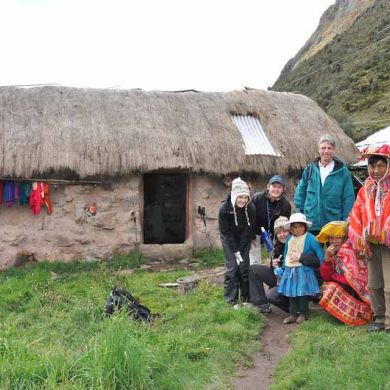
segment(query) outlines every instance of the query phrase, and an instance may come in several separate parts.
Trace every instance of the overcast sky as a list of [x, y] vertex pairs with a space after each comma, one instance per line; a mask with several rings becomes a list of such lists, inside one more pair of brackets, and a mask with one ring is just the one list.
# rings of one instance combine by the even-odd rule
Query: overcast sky
[[245, 86], [263, 89], [273, 85], [287, 61], [294, 56], [314, 31], [322, 14], [336, 0], [112, 0], [108, 1], [90, 0], [0, 0], [0, 51], [0, 85], [41, 84], [57, 84], [69, 86], [108, 88], [141, 88], [145, 90], [170, 90], [193, 89], [208, 91], [222, 91], [241, 89]]

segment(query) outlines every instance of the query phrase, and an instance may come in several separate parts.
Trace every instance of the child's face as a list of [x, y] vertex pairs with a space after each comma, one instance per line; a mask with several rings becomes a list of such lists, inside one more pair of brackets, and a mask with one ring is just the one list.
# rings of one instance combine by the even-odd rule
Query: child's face
[[283, 229], [278, 231], [277, 230], [276, 236], [279, 242], [283, 243], [283, 244], [285, 243], [287, 239], [289, 234], [289, 230], [285, 230]]
[[245, 207], [245, 206], [248, 202], [249, 201], [249, 197], [245, 195], [238, 195], [235, 202], [235, 206], [241, 208]]
[[298, 237], [304, 235], [306, 232], [306, 228], [305, 224], [297, 222], [291, 224], [291, 234], [296, 237]]

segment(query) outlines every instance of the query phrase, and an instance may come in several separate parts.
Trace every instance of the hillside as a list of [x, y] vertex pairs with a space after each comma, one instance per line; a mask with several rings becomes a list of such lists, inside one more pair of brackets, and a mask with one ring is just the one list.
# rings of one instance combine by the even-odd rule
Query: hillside
[[318, 27], [296, 56], [286, 64], [272, 90], [298, 92], [310, 97], [339, 122], [349, 136], [357, 141], [369, 134], [390, 124], [390, 0], [338, 0], [322, 16]]

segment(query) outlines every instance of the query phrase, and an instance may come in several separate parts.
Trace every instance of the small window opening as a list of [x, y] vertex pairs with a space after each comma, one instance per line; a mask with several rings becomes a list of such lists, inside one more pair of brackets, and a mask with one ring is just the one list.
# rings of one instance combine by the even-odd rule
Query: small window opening
[[243, 140], [243, 146], [246, 155], [268, 155], [279, 156], [273, 148], [270, 142], [263, 129], [259, 119], [252, 115], [232, 115], [232, 119], [235, 124], [239, 130]]

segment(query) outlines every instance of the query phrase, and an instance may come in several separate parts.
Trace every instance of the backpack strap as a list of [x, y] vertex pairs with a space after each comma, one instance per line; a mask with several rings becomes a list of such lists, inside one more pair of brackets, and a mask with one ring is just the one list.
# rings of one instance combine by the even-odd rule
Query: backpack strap
[[313, 164], [315, 163], [310, 163], [308, 169], [307, 181], [308, 185], [310, 183], [313, 171]]

